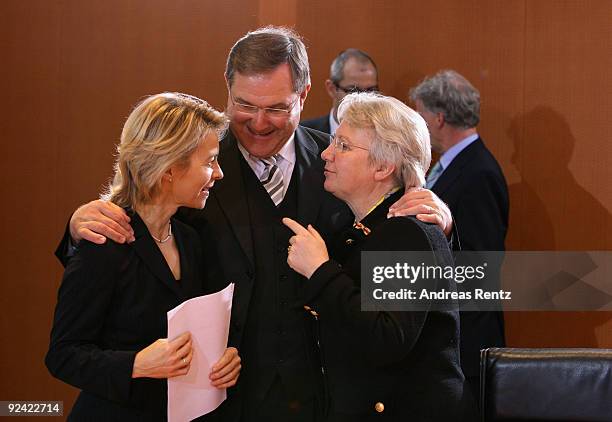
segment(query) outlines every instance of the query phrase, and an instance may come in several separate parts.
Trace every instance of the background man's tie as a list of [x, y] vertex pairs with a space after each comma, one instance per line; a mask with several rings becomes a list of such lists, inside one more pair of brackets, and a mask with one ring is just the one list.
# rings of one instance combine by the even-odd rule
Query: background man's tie
[[431, 189], [432, 187], [436, 182], [443, 170], [443, 168], [439, 160], [434, 166], [429, 173], [426, 178], [426, 187], [427, 189]]

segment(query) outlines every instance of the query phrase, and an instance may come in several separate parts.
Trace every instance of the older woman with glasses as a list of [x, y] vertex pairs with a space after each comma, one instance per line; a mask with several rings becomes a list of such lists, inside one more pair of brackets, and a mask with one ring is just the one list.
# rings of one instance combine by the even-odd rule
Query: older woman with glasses
[[331, 399], [330, 421], [404, 420], [419, 421], [448, 421], [463, 420], [466, 409], [463, 389], [464, 379], [459, 362], [459, 319], [456, 310], [412, 312], [361, 311], [360, 271], [362, 251], [430, 251], [440, 265], [453, 265], [446, 239], [438, 227], [423, 223], [412, 217], [387, 218], [389, 208], [408, 188], [423, 186], [430, 161], [430, 142], [426, 123], [418, 114], [397, 99], [371, 93], [356, 93], [346, 97], [339, 107], [340, 125], [331, 144], [321, 155], [325, 161], [325, 189], [346, 202], [354, 214], [355, 224], [330, 244], [331, 260], [326, 244], [313, 227], [304, 228], [290, 219], [283, 220], [295, 233], [290, 242], [288, 264], [310, 280], [304, 285], [304, 306], [319, 320], [324, 364], [327, 370]]

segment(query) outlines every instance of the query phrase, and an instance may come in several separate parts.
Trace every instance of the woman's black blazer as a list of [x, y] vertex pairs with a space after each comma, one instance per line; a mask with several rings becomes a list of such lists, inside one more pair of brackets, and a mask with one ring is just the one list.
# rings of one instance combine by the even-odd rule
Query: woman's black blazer
[[69, 418], [75, 420], [162, 420], [166, 419], [167, 393], [167, 379], [131, 378], [136, 353], [160, 338], [167, 337], [167, 312], [187, 299], [203, 294], [203, 283], [201, 263], [202, 251], [199, 238], [195, 231], [173, 218], [171, 222], [173, 235], [180, 253], [181, 279], [176, 281], [162, 254], [138, 214], [132, 212], [130, 216], [136, 240], [129, 244], [118, 244], [110, 240], [101, 246], [82, 240], [74, 257], [68, 262], [59, 291], [46, 364], [52, 375], [82, 390]]

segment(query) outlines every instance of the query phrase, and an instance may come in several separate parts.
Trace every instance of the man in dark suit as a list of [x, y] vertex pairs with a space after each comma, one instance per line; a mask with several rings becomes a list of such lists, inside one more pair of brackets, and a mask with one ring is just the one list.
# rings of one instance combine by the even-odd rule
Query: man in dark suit
[[[439, 161], [431, 169], [427, 178], [427, 186], [443, 199], [451, 209], [459, 236], [462, 251], [503, 251], [508, 224], [509, 202], [507, 185], [500, 166], [480, 138], [476, 128], [480, 118], [480, 93], [464, 77], [452, 70], [446, 70], [426, 79], [411, 91], [411, 98], [415, 102], [417, 111], [425, 118], [430, 131], [432, 149], [441, 155]], [[479, 350], [488, 347], [503, 347], [505, 343], [503, 312], [461, 312], [461, 355], [463, 371], [477, 399], [479, 388]], [[490, 269], [494, 280], [499, 281], [498, 269]]]
[[302, 125], [308, 127], [330, 134], [334, 133], [339, 124], [337, 114], [338, 106], [343, 98], [349, 93], [356, 92], [378, 91], [378, 81], [377, 68], [375, 63], [369, 55], [363, 51], [355, 48], [350, 48], [341, 52], [334, 60], [331, 65], [330, 72], [330, 77], [325, 82], [325, 87], [328, 94], [332, 100], [332, 108], [329, 114], [301, 122]]
[[[321, 419], [327, 400], [318, 349], [312, 329], [312, 315], [296, 305], [299, 285], [306, 281], [286, 265], [289, 230], [281, 222], [281, 217], [288, 216], [304, 225], [311, 224], [327, 237], [353, 222], [348, 207], [323, 190], [323, 163], [319, 153], [330, 143], [327, 135], [298, 125], [301, 110], [310, 88], [309, 65], [305, 47], [297, 34], [283, 28], [267, 27], [249, 33], [236, 42], [229, 53], [225, 74], [228, 90], [228, 113], [231, 127], [221, 144], [220, 159], [225, 175], [223, 182], [216, 185], [204, 211], [182, 211], [181, 218], [199, 232], [205, 249], [203, 259], [209, 287], [216, 290], [228, 282], [235, 282], [229, 343], [240, 350], [243, 370], [237, 386], [228, 392], [228, 399], [217, 412], [224, 420], [261, 421], [312, 421]], [[79, 208], [71, 218], [70, 229], [73, 239], [85, 238], [102, 243], [107, 235], [117, 242], [131, 239], [130, 228], [121, 212], [108, 202], [94, 201]], [[448, 235], [451, 227], [446, 208], [430, 191], [411, 192], [405, 213], [419, 214], [427, 222], [438, 222]]]

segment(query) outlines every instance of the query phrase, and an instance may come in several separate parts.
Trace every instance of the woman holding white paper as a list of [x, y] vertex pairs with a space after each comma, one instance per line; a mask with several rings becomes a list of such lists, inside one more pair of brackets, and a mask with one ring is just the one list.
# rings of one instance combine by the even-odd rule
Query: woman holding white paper
[[[146, 98], [132, 112], [125, 123], [118, 148], [114, 179], [106, 196], [128, 212], [135, 239], [131, 243], [119, 244], [109, 240], [102, 246], [83, 240], [67, 265], [60, 288], [46, 364], [54, 376], [82, 390], [68, 418], [76, 420], [165, 420], [167, 398], [166, 379], [187, 374], [193, 357], [191, 334], [184, 333], [173, 339], [164, 338], [167, 332], [166, 312], [188, 299], [204, 293], [200, 239], [195, 231], [172, 217], [179, 207], [203, 208], [214, 182], [224, 177], [217, 161], [219, 136], [226, 128], [226, 118], [201, 99], [181, 93], [163, 93]], [[213, 386], [225, 388], [235, 384], [240, 370], [240, 359], [235, 348], [228, 348], [209, 374]]]

